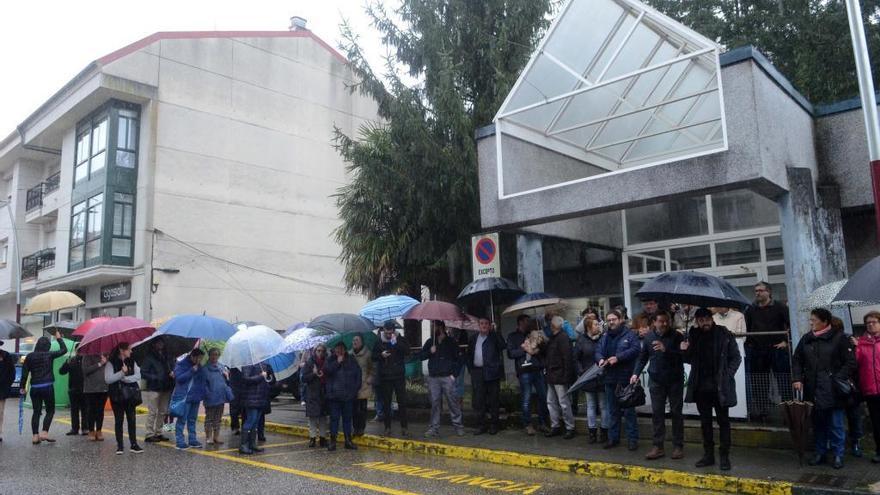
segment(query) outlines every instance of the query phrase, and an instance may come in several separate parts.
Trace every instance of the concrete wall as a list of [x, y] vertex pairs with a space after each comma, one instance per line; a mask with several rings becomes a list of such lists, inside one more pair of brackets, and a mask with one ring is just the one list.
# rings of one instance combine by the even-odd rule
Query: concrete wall
[[820, 164], [820, 178], [837, 184], [840, 189], [841, 207], [848, 208], [874, 204], [873, 200], [867, 143], [863, 114], [859, 106], [855, 109], [818, 118], [816, 122], [817, 146]]
[[[149, 123], [156, 131], [142, 140], [141, 173], [139, 178], [138, 225], [142, 253], [154, 252], [153, 267], [180, 269], [178, 274], [155, 273], [159, 284], [152, 298], [152, 317], [204, 311], [222, 318], [255, 320], [279, 328], [326, 312], [357, 311], [364, 299], [347, 294], [342, 289], [343, 269], [337, 259], [339, 248], [330, 236], [339, 223], [332, 195], [347, 181], [344, 164], [331, 144], [333, 125], [353, 136], [361, 125], [376, 117], [373, 101], [348, 93], [345, 86], [352, 76], [338, 59], [310, 38], [162, 40], [105, 67], [106, 72], [158, 86], [158, 100], [142, 121], [142, 133]], [[157, 235], [155, 241], [142, 230], [154, 227], [169, 235]], [[222, 261], [227, 260], [282, 276], [272, 276]], [[136, 263], [150, 258], [136, 252]]]

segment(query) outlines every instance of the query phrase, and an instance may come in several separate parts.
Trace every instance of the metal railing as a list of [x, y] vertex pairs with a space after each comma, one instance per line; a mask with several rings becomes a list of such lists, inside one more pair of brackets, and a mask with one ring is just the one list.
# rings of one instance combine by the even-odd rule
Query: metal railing
[[26, 212], [29, 212], [43, 205], [43, 196], [44, 196], [56, 190], [60, 187], [60, 171], [49, 176], [42, 182], [27, 190], [26, 207]]
[[22, 258], [21, 273], [21, 279], [26, 280], [33, 279], [37, 277], [40, 271], [46, 270], [55, 266], [55, 248], [48, 248], [29, 255]]
[[47, 194], [56, 190], [60, 187], [60, 171], [48, 176], [44, 182], [43, 194]]

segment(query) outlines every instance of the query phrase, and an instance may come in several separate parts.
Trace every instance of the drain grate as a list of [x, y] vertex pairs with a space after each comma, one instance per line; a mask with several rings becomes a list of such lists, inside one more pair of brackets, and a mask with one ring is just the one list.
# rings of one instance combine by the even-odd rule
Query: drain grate
[[834, 476], [826, 474], [809, 473], [805, 473], [799, 478], [798, 482], [800, 483], [823, 486], [827, 487], [840, 488], [847, 484], [848, 478], [843, 476]]

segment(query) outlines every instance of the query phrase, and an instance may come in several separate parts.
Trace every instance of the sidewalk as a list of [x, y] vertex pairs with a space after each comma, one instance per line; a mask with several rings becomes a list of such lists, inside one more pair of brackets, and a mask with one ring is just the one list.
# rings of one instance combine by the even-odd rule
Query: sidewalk
[[[847, 456], [845, 468], [838, 471], [826, 466], [819, 467], [799, 466], [796, 454], [789, 450], [750, 448], [733, 448], [731, 452], [732, 470], [725, 473], [715, 467], [698, 469], [693, 465], [703, 452], [700, 444], [688, 443], [685, 447], [686, 457], [682, 460], [661, 459], [654, 461], [645, 460], [644, 455], [650, 447], [649, 442], [642, 441], [638, 452], [630, 452], [623, 446], [609, 450], [587, 444], [585, 434], [567, 441], [559, 437], [548, 439], [538, 435], [529, 438], [520, 429], [507, 429], [494, 436], [486, 435], [457, 437], [448, 422], [448, 416], [444, 416], [439, 439], [425, 439], [422, 435], [426, 428], [426, 423], [410, 422], [410, 438], [399, 438], [399, 422], [393, 425], [393, 438], [380, 437], [384, 429], [382, 424], [370, 421], [365, 436], [358, 439], [357, 443], [364, 446], [389, 450], [441, 456], [589, 475], [720, 491], [761, 495], [778, 495], [820, 493], [871, 493], [869, 485], [880, 481], [880, 469], [869, 462], [870, 454], [860, 460]], [[307, 423], [302, 406], [287, 399], [272, 404], [273, 411], [267, 418], [267, 430], [308, 437]]]

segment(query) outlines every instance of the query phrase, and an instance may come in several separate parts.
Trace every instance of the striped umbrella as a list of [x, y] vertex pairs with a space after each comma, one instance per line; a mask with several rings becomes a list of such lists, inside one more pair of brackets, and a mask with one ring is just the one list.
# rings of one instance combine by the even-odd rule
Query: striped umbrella
[[390, 319], [395, 319], [400, 317], [414, 306], [420, 302], [411, 297], [403, 295], [390, 295], [381, 297], [369, 302], [363, 306], [359, 313], [362, 316], [370, 320], [377, 326]]

